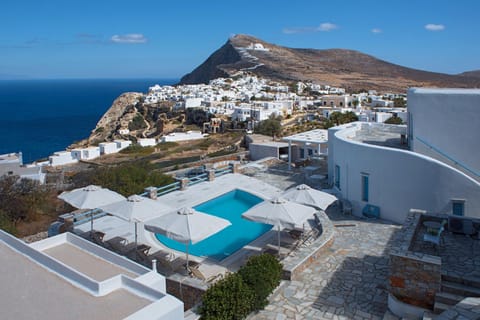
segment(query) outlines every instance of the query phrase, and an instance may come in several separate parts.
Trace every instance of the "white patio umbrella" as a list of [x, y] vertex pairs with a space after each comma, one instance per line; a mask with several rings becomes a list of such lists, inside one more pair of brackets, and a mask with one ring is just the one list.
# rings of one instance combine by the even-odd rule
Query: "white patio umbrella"
[[143, 222], [170, 212], [173, 209], [167, 205], [155, 200], [137, 195], [133, 195], [125, 199], [105, 205], [100, 207], [100, 209], [121, 219], [135, 224], [135, 250], [137, 247], [137, 239], [138, 235], [137, 230], [137, 222]]
[[333, 203], [338, 200], [336, 197], [328, 193], [317, 190], [312, 188], [305, 184], [302, 184], [295, 187], [289, 189], [283, 193], [283, 197], [288, 200], [292, 201], [306, 205], [310, 205], [320, 209], [325, 210]]
[[169, 238], [185, 244], [186, 246], [186, 266], [188, 270], [188, 247], [190, 243], [194, 244], [203, 240], [231, 225], [230, 221], [211, 215], [197, 211], [192, 208], [183, 208], [181, 209], [167, 214], [149, 221], [145, 222], [145, 229], [151, 232], [162, 234]]
[[297, 225], [304, 223], [307, 219], [311, 218], [316, 211], [314, 208], [286, 200], [280, 197], [276, 197], [271, 200], [266, 200], [254, 206], [244, 213], [242, 214], [242, 218], [255, 222], [259, 222], [272, 225], [277, 228], [278, 236], [278, 249], [280, 252], [280, 230], [287, 228], [293, 228]]
[[[58, 197], [60, 199], [79, 209], [95, 209], [101, 206], [105, 205], [125, 199], [125, 197], [111, 190], [94, 185], [90, 185], [85, 187], [79, 188], [69, 191], [62, 192]], [[93, 232], [93, 211], [91, 214], [91, 236]]]

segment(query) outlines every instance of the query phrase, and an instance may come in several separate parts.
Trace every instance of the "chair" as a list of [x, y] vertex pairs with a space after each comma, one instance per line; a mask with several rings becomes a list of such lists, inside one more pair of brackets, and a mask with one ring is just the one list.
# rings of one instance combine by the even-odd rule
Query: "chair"
[[103, 238], [104, 240], [105, 233], [98, 231], [93, 231], [93, 233], [91, 233], [91, 238], [93, 242], [99, 245], [103, 245], [104, 243]]
[[137, 262], [141, 263], [141, 264], [151, 268], [153, 260], [157, 260], [157, 270], [162, 274], [167, 275], [171, 275], [183, 265], [183, 260], [177, 257], [172, 253], [161, 250], [155, 252], [155, 253], [148, 255], [145, 250], [137, 250], [136, 254], [136, 258]]
[[130, 253], [131, 251], [135, 249], [135, 243], [128, 243], [128, 242], [125, 238], [118, 236], [117, 236], [105, 241], [105, 246], [109, 248], [109, 249], [122, 255], [126, 255]]
[[435, 244], [433, 245], [439, 246], [442, 240], [441, 236], [444, 230], [444, 225], [446, 224], [442, 224], [441, 228], [438, 230], [430, 231], [432, 230], [427, 231], [427, 233], [425, 233], [423, 239], [425, 242], [429, 242]]
[[225, 270], [219, 270], [209, 269], [207, 268], [202, 264], [197, 265], [197, 266], [190, 268], [190, 271], [193, 276], [207, 283], [211, 283], [216, 281], [219, 280], [224, 277], [225, 273]]

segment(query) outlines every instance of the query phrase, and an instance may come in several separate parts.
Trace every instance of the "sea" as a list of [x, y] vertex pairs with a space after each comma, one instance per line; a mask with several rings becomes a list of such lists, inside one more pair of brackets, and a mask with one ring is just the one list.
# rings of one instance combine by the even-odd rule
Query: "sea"
[[88, 137], [98, 121], [122, 92], [147, 92], [149, 87], [156, 84], [167, 85], [178, 83], [178, 79], [71, 79], [65, 80], [0, 80], [0, 154], [16, 152], [22, 152], [24, 163], [45, 159], [54, 152], [64, 150], [73, 143]]

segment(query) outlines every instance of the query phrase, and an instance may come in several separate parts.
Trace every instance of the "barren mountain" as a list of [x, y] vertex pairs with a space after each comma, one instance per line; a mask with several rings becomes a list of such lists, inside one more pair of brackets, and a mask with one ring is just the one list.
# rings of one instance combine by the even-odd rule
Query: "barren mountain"
[[[292, 81], [313, 81], [317, 83], [344, 87], [349, 90], [372, 89], [383, 91], [394, 91], [404, 93], [408, 87], [417, 86], [448, 87], [480, 87], [480, 79], [469, 74], [453, 75], [423, 71], [405, 67], [387, 62], [357, 51], [341, 49], [318, 50], [314, 49], [297, 49], [278, 46], [247, 35], [237, 35], [232, 37], [203, 63], [192, 72], [182, 77], [180, 84], [205, 83], [214, 78], [231, 76], [240, 71], [249, 71], [258, 75], [275, 80]], [[254, 44], [260, 44], [267, 50], [263, 50], [260, 46]]]
[[480, 70], [473, 70], [475, 71], [470, 71], [459, 74], [459, 76], [472, 77], [476, 78], [480, 78]]

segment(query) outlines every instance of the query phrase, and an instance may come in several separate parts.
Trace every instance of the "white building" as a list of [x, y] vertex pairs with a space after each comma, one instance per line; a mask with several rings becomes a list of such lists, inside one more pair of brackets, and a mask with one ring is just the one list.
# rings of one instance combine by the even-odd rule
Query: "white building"
[[79, 160], [92, 160], [96, 158], [100, 157], [100, 147], [88, 147], [86, 148], [78, 148], [71, 150], [72, 158]]
[[480, 116], [480, 89], [437, 89], [415, 88], [408, 91], [409, 134], [409, 142], [411, 150], [436, 159], [454, 167], [480, 182], [480, 144], [479, 140]]
[[52, 154], [54, 155], [49, 156], [49, 165], [52, 166], [68, 165], [69, 164], [77, 163], [79, 159], [73, 156], [71, 151], [59, 151]]
[[[292, 161], [295, 161], [295, 159], [304, 160], [310, 158], [323, 157], [328, 155], [328, 131], [323, 129], [317, 129], [309, 131], [282, 138], [282, 140], [288, 142], [289, 166], [290, 167]], [[297, 148], [292, 148], [293, 143]]]
[[378, 123], [383, 123], [387, 120], [393, 116], [393, 114], [392, 113], [382, 112], [375, 112], [375, 121]]
[[131, 131], [127, 128], [122, 128], [118, 130], [118, 133], [121, 135], [128, 135], [130, 132]]
[[177, 299], [166, 293], [166, 284], [165, 277], [156, 272], [70, 233], [65, 233], [36, 242], [30, 245], [0, 230], [0, 254], [2, 258], [2, 271], [0, 275], [1, 288], [0, 288], [2, 319], [90, 319], [146, 319], [171, 320], [184, 319], [183, 303]]
[[394, 102], [389, 100], [384, 100], [380, 98], [376, 99], [372, 99], [372, 101], [370, 105], [373, 107], [392, 107], [394, 106]]
[[155, 138], [141, 138], [137, 140], [137, 144], [143, 147], [154, 146], [156, 146], [157, 143]]
[[5, 175], [13, 175], [32, 180], [37, 180], [40, 184], [44, 184], [46, 179], [46, 175], [42, 169], [42, 165], [36, 164], [26, 165], [28, 166], [23, 165], [23, 160], [22, 153], [21, 152], [17, 153], [12, 153], [0, 155], [0, 178]]
[[[364, 210], [374, 207], [376, 212], [384, 219], [402, 223], [409, 210], [413, 208], [439, 213], [461, 215], [476, 217], [480, 216], [480, 187], [478, 137], [475, 130], [480, 127], [478, 108], [480, 104], [480, 90], [426, 89], [411, 89], [408, 94], [409, 106], [409, 127], [359, 122], [344, 125], [329, 129], [329, 165], [329, 181], [343, 198], [350, 201], [355, 215], [361, 215]], [[406, 135], [410, 146], [410, 151], [406, 144]]]
[[117, 145], [117, 143], [113, 142], [102, 142], [104, 143], [99, 143], [100, 152], [102, 155], [105, 154], [109, 154], [116, 153], [119, 151]]
[[115, 140], [113, 141], [117, 144], [117, 148], [119, 151], [128, 147], [132, 144], [132, 141], [128, 140]]
[[184, 104], [184, 109], [195, 108], [200, 107], [202, 103], [203, 98], [186, 98]]
[[161, 139], [162, 142], [172, 142], [185, 141], [203, 139], [204, 135], [199, 131], [189, 131], [185, 132], [174, 132], [164, 136]]
[[326, 106], [334, 108], [339, 108], [350, 107], [354, 105], [352, 103], [354, 99], [352, 96], [348, 95], [327, 95], [320, 98], [322, 106]]

